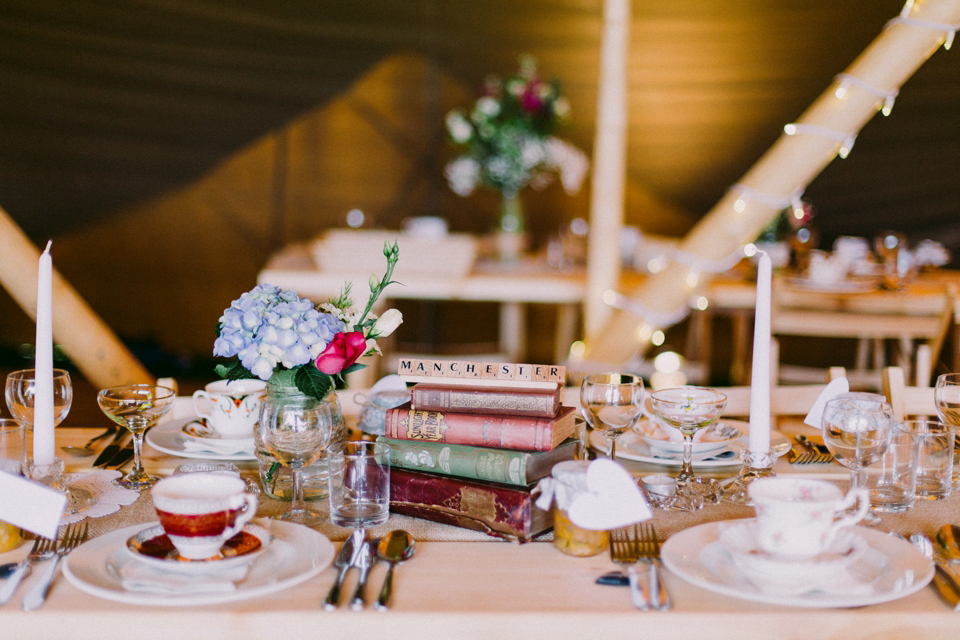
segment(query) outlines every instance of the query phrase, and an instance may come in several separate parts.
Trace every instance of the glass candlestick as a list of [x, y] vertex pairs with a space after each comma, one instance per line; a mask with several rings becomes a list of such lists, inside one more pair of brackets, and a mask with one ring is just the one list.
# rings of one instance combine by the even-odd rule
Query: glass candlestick
[[747, 506], [752, 505], [748, 493], [749, 484], [756, 479], [776, 476], [772, 466], [776, 458], [772, 451], [763, 453], [746, 450], [743, 454], [743, 465], [738, 475], [720, 483], [720, 491], [722, 500], [736, 504]]

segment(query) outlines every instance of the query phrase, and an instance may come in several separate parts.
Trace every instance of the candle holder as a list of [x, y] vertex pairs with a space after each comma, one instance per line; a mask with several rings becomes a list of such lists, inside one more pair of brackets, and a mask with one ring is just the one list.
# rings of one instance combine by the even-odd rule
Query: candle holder
[[746, 450], [743, 454], [743, 465], [738, 475], [720, 483], [720, 494], [723, 501], [745, 506], [753, 506], [748, 491], [749, 484], [759, 478], [776, 477], [773, 466], [776, 457], [772, 451], [763, 453]]
[[83, 512], [95, 502], [95, 495], [90, 491], [82, 487], [68, 485], [68, 477], [64, 474], [65, 464], [62, 458], [55, 458], [51, 464], [38, 464], [32, 459], [28, 462], [25, 468], [27, 478], [44, 485], [67, 496], [67, 501], [64, 510], [64, 515], [68, 516]]

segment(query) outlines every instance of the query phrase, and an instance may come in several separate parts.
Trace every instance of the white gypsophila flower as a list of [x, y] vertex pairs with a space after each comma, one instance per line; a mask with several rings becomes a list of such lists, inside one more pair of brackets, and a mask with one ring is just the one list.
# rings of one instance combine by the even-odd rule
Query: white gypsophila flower
[[475, 190], [480, 178], [480, 167], [475, 159], [465, 156], [461, 156], [447, 164], [444, 172], [450, 187], [454, 192], [461, 196], [465, 197], [469, 195]]
[[463, 113], [458, 110], [454, 110], [449, 112], [446, 118], [446, 123], [448, 131], [455, 142], [459, 144], [466, 144], [472, 136], [473, 128], [466, 119]]
[[546, 152], [543, 144], [539, 139], [530, 137], [526, 139], [522, 144], [521, 155], [521, 162], [524, 167], [529, 168], [535, 168], [546, 160]]
[[589, 161], [586, 155], [578, 148], [562, 140], [551, 136], [546, 141], [545, 147], [547, 164], [559, 172], [562, 185], [567, 193], [572, 194], [578, 192], [589, 168]]

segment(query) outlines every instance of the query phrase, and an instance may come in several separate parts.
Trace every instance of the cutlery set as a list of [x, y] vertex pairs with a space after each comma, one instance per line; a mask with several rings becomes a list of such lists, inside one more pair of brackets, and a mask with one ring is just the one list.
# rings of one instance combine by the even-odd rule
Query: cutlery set
[[[627, 582], [630, 588], [631, 600], [637, 609], [667, 611], [672, 607], [672, 600], [661, 578], [660, 563], [660, 545], [652, 523], [644, 522], [632, 526], [615, 529], [610, 532], [610, 555], [613, 562], [625, 568], [627, 573]], [[634, 566], [641, 561], [648, 565], [645, 585], [641, 580]], [[598, 582], [604, 584], [623, 584], [622, 580], [616, 581], [609, 574], [600, 578]]]
[[364, 529], [357, 529], [343, 544], [333, 563], [337, 571], [334, 583], [323, 603], [324, 610], [333, 611], [339, 606], [341, 590], [347, 573], [352, 569], [358, 569], [358, 578], [354, 593], [350, 600], [350, 608], [355, 611], [364, 610], [366, 603], [366, 585], [371, 569], [378, 560], [387, 562], [389, 566], [382, 588], [374, 608], [382, 612], [388, 609], [392, 586], [392, 574], [395, 565], [408, 559], [413, 555], [415, 542], [410, 534], [401, 530], [392, 531], [382, 539], [368, 540]]
[[10, 600], [23, 580], [31, 571], [34, 564], [40, 561], [49, 561], [44, 572], [23, 598], [21, 608], [26, 611], [31, 611], [40, 607], [45, 601], [61, 558], [69, 553], [86, 540], [88, 535], [88, 522], [69, 524], [61, 535], [55, 539], [37, 537], [31, 550], [25, 559], [16, 566], [11, 574], [0, 586], [0, 606]]
[[834, 457], [826, 446], [800, 434], [795, 437], [795, 442], [799, 445], [799, 449], [791, 447], [788, 458], [788, 462], [792, 464], [815, 464], [828, 463], [833, 461]]
[[103, 468], [120, 468], [132, 458], [134, 453], [131, 433], [125, 429], [114, 429], [115, 432], [112, 439], [100, 453], [93, 464], [94, 467]]

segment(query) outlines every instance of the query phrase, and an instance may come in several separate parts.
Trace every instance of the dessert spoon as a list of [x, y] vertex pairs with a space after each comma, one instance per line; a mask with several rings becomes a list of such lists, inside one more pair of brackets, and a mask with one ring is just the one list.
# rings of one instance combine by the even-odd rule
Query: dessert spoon
[[91, 439], [84, 446], [62, 446], [61, 449], [68, 454], [79, 457], [87, 457], [96, 453], [96, 451], [92, 445], [100, 440], [110, 436], [116, 431], [116, 427], [110, 426], [107, 430]]
[[377, 550], [378, 557], [389, 564], [380, 594], [375, 604], [376, 610], [387, 611], [392, 589], [392, 581], [394, 566], [411, 558], [415, 551], [415, 541], [411, 534], [403, 530], [394, 530], [389, 533], [379, 542]]

